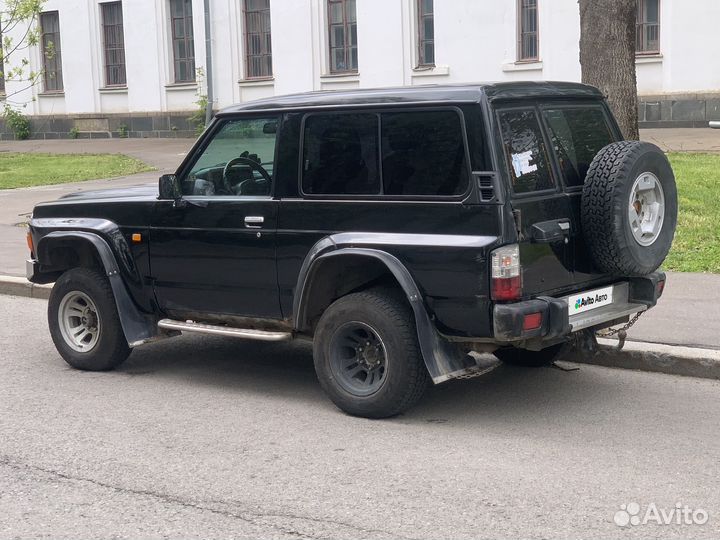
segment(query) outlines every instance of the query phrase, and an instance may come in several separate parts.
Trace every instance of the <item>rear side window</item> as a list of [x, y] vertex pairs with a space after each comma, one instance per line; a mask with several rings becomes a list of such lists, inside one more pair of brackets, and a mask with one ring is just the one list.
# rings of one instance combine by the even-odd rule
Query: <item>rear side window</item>
[[447, 196], [460, 195], [466, 191], [469, 181], [468, 168], [461, 116], [456, 110], [426, 111], [417, 110], [404, 112], [331, 114], [315, 114], [306, 116], [303, 143], [302, 192], [309, 195], [371, 195], [410, 196]]
[[321, 114], [308, 116], [305, 122], [303, 145], [303, 160], [302, 191], [307, 194], [326, 194], [375, 195], [381, 193], [378, 147], [379, 118], [377, 114], [362, 114]]
[[415, 112], [387, 113], [382, 114], [382, 165], [384, 193], [390, 195], [449, 196], [463, 194], [467, 188], [468, 180], [465, 148], [460, 115], [455, 111], [419, 111]]
[[555, 187], [549, 165], [547, 150], [543, 139], [537, 114], [534, 110], [505, 110], [498, 113], [504, 149], [509, 168], [514, 193], [519, 194], [551, 189]]
[[567, 186], [582, 186], [593, 158], [604, 147], [614, 142], [614, 138], [601, 107], [583, 107], [581, 108], [561, 108], [544, 110], [544, 114], [549, 127], [553, 146], [557, 155], [563, 177]]

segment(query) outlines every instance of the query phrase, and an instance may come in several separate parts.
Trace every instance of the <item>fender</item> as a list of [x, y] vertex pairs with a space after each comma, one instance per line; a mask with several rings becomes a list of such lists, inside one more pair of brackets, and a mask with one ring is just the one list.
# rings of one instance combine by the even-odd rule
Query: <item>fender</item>
[[156, 321], [150, 316], [142, 313], [131, 298], [120, 274], [120, 270], [116, 258], [107, 242], [96, 233], [84, 231], [63, 230], [50, 232], [42, 236], [37, 245], [37, 251], [36, 255], [39, 261], [47, 260], [54, 240], [63, 239], [75, 239], [90, 243], [98, 254], [106, 275], [110, 282], [124, 334], [130, 347], [136, 346], [149, 340], [157, 334], [157, 328]]
[[362, 247], [345, 247], [337, 249], [337, 245], [332, 237], [326, 237], [313, 246], [302, 266], [299, 276], [294, 301], [294, 327], [301, 331], [306, 324], [306, 290], [320, 261], [333, 257], [340, 257], [350, 255], [369, 257], [381, 261], [393, 275], [406, 295], [414, 314], [419, 343], [425, 364], [434, 383], [437, 384], [467, 373], [469, 368], [467, 355], [456, 346], [441, 336], [433, 324], [424, 303], [418, 287], [409, 271], [394, 255], [378, 249]]

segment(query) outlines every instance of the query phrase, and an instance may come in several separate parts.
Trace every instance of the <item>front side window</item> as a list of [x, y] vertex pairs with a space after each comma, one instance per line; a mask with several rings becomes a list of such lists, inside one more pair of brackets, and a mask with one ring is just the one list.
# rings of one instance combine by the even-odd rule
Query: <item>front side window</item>
[[539, 59], [538, 13], [538, 0], [518, 0], [518, 61], [534, 61]]
[[106, 86], [125, 86], [127, 83], [126, 75], [124, 41], [123, 28], [123, 15], [121, 2], [100, 3], [101, 9], [103, 36], [105, 79]]
[[41, 44], [43, 53], [43, 66], [44, 92], [60, 92], [63, 90], [61, 46], [60, 39], [59, 16], [57, 11], [40, 13]]
[[191, 82], [195, 81], [194, 33], [193, 28], [192, 0], [170, 0], [172, 44], [174, 65], [174, 78], [176, 83]]
[[270, 0], [243, 0], [244, 12], [245, 45], [246, 55], [246, 78], [248, 79], [272, 77], [271, 16], [270, 11]]
[[582, 186], [593, 158], [603, 148], [615, 140], [601, 108], [597, 107], [584, 107], [580, 108], [567, 108], [549, 109], [543, 112], [550, 129], [550, 133], [553, 146], [557, 155], [561, 170], [567, 186]]
[[418, 64], [419, 67], [430, 66], [434, 66], [435, 62], [434, 45], [434, 13], [433, 0], [417, 0], [418, 10], [418, 45], [419, 49]]
[[330, 73], [356, 72], [358, 68], [356, 5], [355, 0], [329, 0], [327, 5], [329, 24], [329, 41]]
[[658, 54], [660, 50], [659, 44], [660, 14], [660, 0], [637, 0], [636, 44], [636, 52], [639, 54]]
[[365, 195], [376, 195], [381, 193], [378, 148], [378, 115], [370, 113], [356, 114], [321, 114], [308, 116], [305, 122], [303, 145], [302, 191], [306, 194]]
[[228, 120], [217, 130], [188, 173], [182, 180], [183, 195], [222, 196], [269, 196], [272, 188], [273, 169], [278, 121], [277, 117]]
[[388, 195], [449, 196], [463, 194], [468, 186], [467, 166], [461, 119], [456, 111], [419, 111], [415, 112], [386, 113], [381, 115], [382, 125], [382, 173], [384, 193]]
[[512, 183], [513, 193], [520, 194], [551, 189], [555, 187], [549, 166], [549, 159], [536, 112], [529, 110], [507, 110], [498, 112], [503, 144]]

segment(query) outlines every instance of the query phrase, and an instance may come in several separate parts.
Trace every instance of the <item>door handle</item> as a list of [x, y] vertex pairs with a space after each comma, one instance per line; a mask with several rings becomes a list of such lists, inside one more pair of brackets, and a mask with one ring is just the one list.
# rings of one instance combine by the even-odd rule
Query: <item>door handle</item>
[[567, 239], [570, 234], [571, 226], [569, 219], [558, 219], [534, 224], [531, 228], [531, 237], [533, 242], [540, 243], [552, 243], [562, 241], [567, 243]]
[[264, 216], [247, 216], [244, 218], [245, 226], [248, 228], [261, 228], [261, 226], [264, 222]]

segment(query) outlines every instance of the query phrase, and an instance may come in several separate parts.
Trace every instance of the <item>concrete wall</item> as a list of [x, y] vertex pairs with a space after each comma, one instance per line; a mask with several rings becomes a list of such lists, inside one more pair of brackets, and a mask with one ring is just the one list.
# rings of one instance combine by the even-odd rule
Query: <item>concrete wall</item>
[[[335, 76], [328, 75], [326, 6], [324, 0], [271, 0], [274, 78], [262, 81], [245, 81], [241, 0], [211, 0], [214, 64], [215, 108], [271, 95], [313, 90], [503, 80], [581, 80], [578, 57], [579, 19], [577, 0], [539, 0], [540, 61], [529, 63], [516, 63], [516, 0], [435, 0], [436, 68], [416, 70], [415, 0], [357, 0], [359, 67], [357, 75]], [[59, 117], [125, 115], [139, 118], [192, 111], [204, 84], [173, 85], [168, 0], [123, 0], [127, 89], [103, 89], [103, 63], [99, 5], [102, 0], [47, 0], [45, 9], [59, 11], [65, 90], [63, 94], [44, 95], [41, 84], [12, 96], [12, 103], [26, 103], [26, 115]], [[717, 104], [706, 96], [720, 91], [720, 64], [715, 57], [720, 49], [720, 0], [661, 0], [661, 55], [638, 59], [638, 89], [642, 99], [641, 118], [647, 122], [704, 121], [715, 114]], [[205, 43], [202, 0], [193, 0], [196, 67], [205, 68]], [[41, 69], [41, 54], [37, 46], [29, 51], [31, 69]], [[8, 95], [20, 89], [21, 85], [7, 82]], [[17, 37], [25, 30], [19, 27], [11, 33]]]

